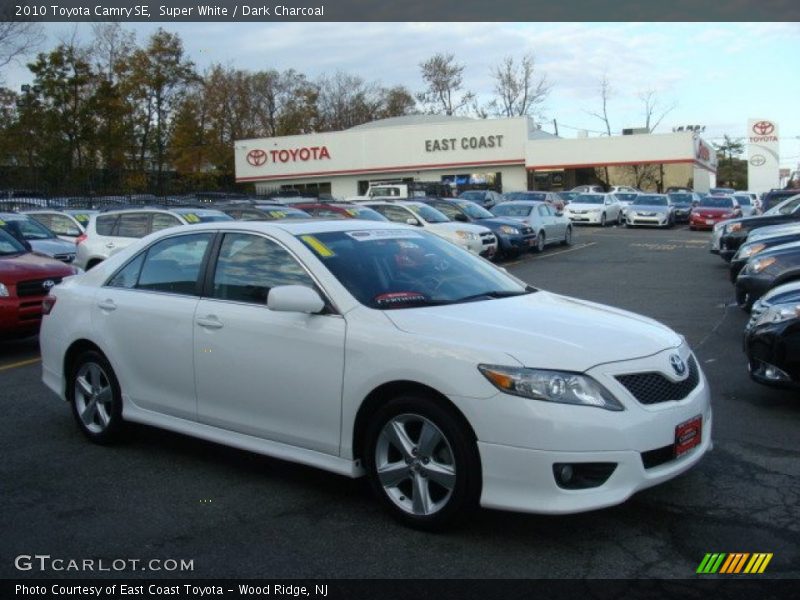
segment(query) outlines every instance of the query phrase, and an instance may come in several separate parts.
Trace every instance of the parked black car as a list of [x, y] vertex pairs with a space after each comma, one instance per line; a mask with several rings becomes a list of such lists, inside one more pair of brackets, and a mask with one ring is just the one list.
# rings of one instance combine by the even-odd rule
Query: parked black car
[[773, 305], [792, 303], [800, 304], [800, 279], [776, 286], [770, 290], [755, 302], [751, 310], [749, 323], [746, 326], [745, 331], [747, 332], [754, 327], [763, 313]]
[[745, 332], [744, 349], [748, 359], [748, 368], [751, 378], [756, 382], [773, 387], [800, 389], [800, 305], [795, 302], [780, 304], [775, 304], [765, 310]]
[[430, 197], [421, 200], [444, 214], [453, 221], [474, 223], [488, 228], [496, 235], [498, 242], [498, 253], [505, 257], [513, 257], [518, 255], [523, 251], [529, 250], [534, 244], [536, 237], [536, 232], [530, 227], [510, 218], [498, 217], [475, 203], [466, 200], [435, 198]]
[[774, 247], [800, 241], [800, 223], [788, 225], [770, 226], [753, 230], [745, 242], [739, 248], [730, 263], [730, 280], [735, 283], [738, 274], [749, 260], [767, 250]]
[[774, 247], [757, 255], [748, 261], [736, 279], [736, 300], [740, 307], [747, 311], [751, 309], [754, 302], [775, 286], [795, 280], [800, 279], [800, 241]]
[[688, 222], [692, 208], [700, 201], [700, 196], [690, 191], [688, 192], [670, 192], [668, 195], [674, 206], [674, 216], [675, 222]]
[[730, 261], [747, 237], [750, 231], [761, 227], [796, 221], [800, 223], [800, 192], [770, 209], [761, 215], [753, 217], [746, 217], [728, 220], [723, 228], [720, 240], [719, 253], [724, 260]]

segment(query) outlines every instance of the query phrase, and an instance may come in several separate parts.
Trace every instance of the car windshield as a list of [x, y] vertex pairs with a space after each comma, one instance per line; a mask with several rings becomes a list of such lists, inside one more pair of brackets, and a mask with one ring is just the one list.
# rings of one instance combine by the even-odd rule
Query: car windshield
[[473, 201], [477, 201], [482, 202], [486, 194], [484, 191], [467, 191], [460, 194], [459, 197], [468, 200]]
[[693, 199], [692, 194], [686, 193], [672, 193], [668, 195], [674, 204], [682, 206], [690, 205]]
[[360, 303], [371, 308], [383, 310], [458, 303], [494, 299], [525, 294], [535, 291], [523, 282], [501, 271], [490, 263], [437, 236], [422, 231], [401, 228], [328, 232], [297, 236], [323, 263]]
[[371, 208], [359, 206], [354, 206], [352, 207], [348, 207], [344, 209], [349, 217], [363, 220], [380, 221], [385, 222], [388, 220], [381, 214]]
[[668, 201], [666, 197], [655, 195], [639, 195], [632, 203], [632, 205], [641, 206], [668, 206]]
[[403, 205], [428, 223], [439, 223], [450, 222], [449, 218], [439, 211], [425, 204], [410, 203]]
[[266, 206], [257, 207], [266, 214], [268, 218], [276, 220], [296, 218], [311, 218], [310, 214], [300, 209], [286, 206], [278, 206], [274, 207]]
[[39, 240], [52, 239], [56, 237], [53, 232], [33, 219], [27, 217], [21, 218], [17, 217], [12, 219], [0, 220], [0, 226], [13, 236], [19, 239], [32, 240]]
[[460, 209], [470, 217], [476, 219], [481, 219], [492, 218], [494, 215], [490, 212], [482, 207], [472, 202], [467, 201], [465, 202], [456, 202]]
[[76, 220], [85, 228], [89, 222], [91, 214], [96, 214], [96, 212], [91, 211], [87, 212], [69, 212], [65, 213], [72, 216]]
[[525, 217], [529, 215], [535, 205], [531, 204], [520, 204], [502, 203], [493, 207], [492, 211], [495, 216], [520, 217]]
[[506, 199], [510, 201], [546, 201], [546, 193], [538, 192], [512, 192], [505, 195]]
[[711, 208], [733, 208], [733, 199], [729, 197], [719, 197], [709, 196], [702, 199], [699, 204], [701, 206]]
[[26, 248], [15, 238], [0, 228], [0, 256], [4, 256], [15, 255], [27, 252]]
[[790, 214], [794, 212], [800, 204], [800, 194], [789, 198], [788, 198], [764, 213], [764, 216], [769, 215], [781, 215]]
[[212, 210], [190, 210], [186, 211], [175, 211], [179, 214], [189, 223], [204, 223], [226, 221], [230, 221], [234, 219], [220, 211]]
[[734, 195], [733, 198], [738, 201], [739, 205], [745, 205], [750, 206], [751, 204], [751, 198], [746, 195], [743, 194], [739, 195]]
[[639, 194], [637, 193], [632, 193], [625, 192], [621, 193], [616, 193], [615, 196], [620, 200], [626, 202], [632, 202], [636, 199]]
[[572, 203], [577, 204], [604, 204], [605, 196], [597, 194], [581, 194], [573, 199]]

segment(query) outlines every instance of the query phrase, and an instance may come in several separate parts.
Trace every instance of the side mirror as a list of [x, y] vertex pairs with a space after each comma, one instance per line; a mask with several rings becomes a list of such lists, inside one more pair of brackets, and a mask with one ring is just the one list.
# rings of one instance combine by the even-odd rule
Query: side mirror
[[316, 290], [306, 286], [298, 285], [287, 285], [283, 286], [277, 286], [269, 290], [267, 301], [267, 309], [279, 312], [295, 312], [313, 314], [319, 313], [325, 308], [325, 303]]
[[420, 224], [418, 220], [414, 218], [410, 217], [406, 219], [406, 224], [415, 226], [419, 226]]

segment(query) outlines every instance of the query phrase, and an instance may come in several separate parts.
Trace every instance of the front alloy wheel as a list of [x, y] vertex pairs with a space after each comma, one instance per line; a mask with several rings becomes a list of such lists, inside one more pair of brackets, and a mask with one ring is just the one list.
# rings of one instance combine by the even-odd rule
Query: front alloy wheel
[[102, 355], [94, 351], [89, 351], [80, 356], [76, 362], [69, 379], [68, 398], [71, 402], [74, 416], [80, 428], [89, 439], [98, 443], [109, 443], [117, 437], [122, 424], [121, 397], [118, 384], [110, 365]]
[[535, 248], [536, 253], [540, 253], [544, 251], [546, 243], [545, 236], [544, 232], [539, 232], [536, 239]]
[[401, 397], [393, 400], [380, 409], [368, 425], [364, 455], [365, 465], [373, 490], [395, 517], [410, 526], [429, 530], [438, 529], [464, 516], [477, 505], [480, 492], [480, 461], [474, 439], [458, 417], [447, 407], [440, 406], [433, 398]]

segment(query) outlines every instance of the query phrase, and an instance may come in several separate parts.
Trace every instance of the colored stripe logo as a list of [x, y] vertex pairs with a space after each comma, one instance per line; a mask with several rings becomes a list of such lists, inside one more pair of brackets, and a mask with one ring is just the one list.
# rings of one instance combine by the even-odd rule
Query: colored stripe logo
[[697, 574], [763, 574], [767, 566], [773, 557], [773, 553], [707, 553], [696, 570]]

